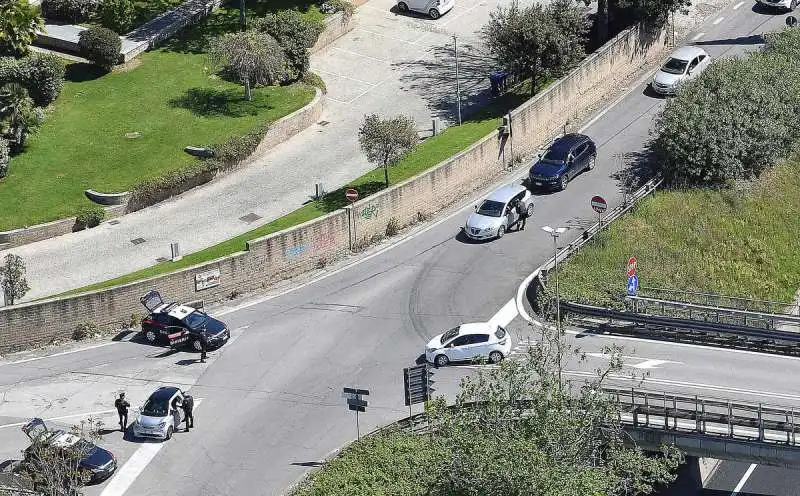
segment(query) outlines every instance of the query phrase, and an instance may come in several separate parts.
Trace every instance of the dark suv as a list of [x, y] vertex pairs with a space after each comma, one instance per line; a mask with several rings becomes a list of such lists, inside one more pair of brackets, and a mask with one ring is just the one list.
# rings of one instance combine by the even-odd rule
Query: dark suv
[[187, 345], [197, 351], [201, 351], [204, 344], [206, 349], [216, 349], [225, 344], [230, 337], [230, 332], [224, 323], [193, 307], [176, 303], [165, 304], [158, 291], [152, 290], [140, 298], [140, 302], [146, 307], [150, 314], [141, 321], [142, 333], [147, 342], [169, 344], [170, 346]]
[[529, 179], [531, 188], [552, 188], [562, 190], [566, 189], [568, 182], [583, 171], [593, 169], [596, 161], [596, 145], [587, 135], [572, 133], [560, 137], [552, 143], [545, 153], [539, 155], [538, 159], [529, 171]]

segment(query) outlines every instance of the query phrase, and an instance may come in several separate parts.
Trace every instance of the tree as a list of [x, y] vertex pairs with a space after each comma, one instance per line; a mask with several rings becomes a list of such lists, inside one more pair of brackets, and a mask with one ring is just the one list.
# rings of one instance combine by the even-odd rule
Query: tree
[[585, 54], [583, 47], [589, 31], [589, 22], [584, 8], [569, 0], [557, 0], [545, 7], [537, 3], [521, 9], [516, 0], [508, 7], [499, 7], [490, 16], [490, 20], [483, 28], [481, 34], [490, 52], [499, 64], [522, 78], [531, 77], [531, 94], [535, 94], [538, 82], [542, 79], [560, 76], [582, 59]]
[[253, 29], [267, 34], [274, 38], [282, 47], [287, 60], [289, 70], [288, 79], [293, 80], [300, 78], [308, 71], [310, 63], [308, 49], [313, 46], [325, 26], [323, 21], [306, 17], [296, 10], [281, 10], [258, 19], [253, 22]]
[[12, 152], [17, 152], [22, 149], [29, 134], [37, 129], [44, 122], [44, 115], [41, 109], [37, 108], [24, 87], [16, 83], [8, 83], [0, 87], [0, 136], [4, 137], [10, 142]]
[[366, 115], [362, 125], [359, 130], [359, 141], [362, 151], [366, 154], [368, 161], [384, 168], [385, 186], [389, 187], [388, 165], [396, 163], [406, 154], [413, 149], [419, 140], [414, 121], [409, 117], [401, 115], [392, 118], [382, 119], [376, 114]]
[[37, 10], [26, 0], [0, 0], [0, 54], [23, 55], [27, 54], [29, 47], [37, 37], [37, 31], [44, 30], [44, 20]]
[[208, 51], [213, 63], [223, 66], [238, 76], [245, 88], [245, 96], [248, 101], [252, 100], [251, 85], [257, 84], [264, 85], [273, 85], [286, 78], [286, 61], [283, 51], [276, 40], [267, 34], [252, 30], [242, 32], [228, 33], [213, 41]]
[[103, 27], [93, 27], [80, 32], [78, 45], [81, 54], [98, 66], [110, 72], [119, 60], [121, 49], [121, 40], [118, 34], [110, 29]]
[[0, 267], [0, 286], [4, 292], [6, 303], [10, 305], [14, 304], [16, 300], [23, 297], [30, 289], [25, 278], [26, 272], [26, 268], [24, 262], [21, 257], [13, 254], [7, 254], [4, 260], [4, 265]]

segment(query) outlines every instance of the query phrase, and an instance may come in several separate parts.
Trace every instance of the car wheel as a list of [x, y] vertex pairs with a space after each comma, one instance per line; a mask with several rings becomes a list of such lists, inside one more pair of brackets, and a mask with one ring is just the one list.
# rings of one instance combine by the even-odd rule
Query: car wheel
[[407, 4], [403, 2], [399, 2], [397, 5], [398, 11], [402, 13], [405, 13], [409, 11]]
[[440, 12], [436, 9], [431, 9], [429, 12], [429, 16], [433, 19], [435, 20], [439, 18], [440, 16]]
[[435, 358], [434, 363], [437, 367], [443, 367], [448, 365], [449, 363], [449, 359], [446, 355], [442, 354], [441, 355], [437, 355]]
[[502, 225], [498, 228], [497, 233], [497, 239], [498, 239], [502, 238], [505, 233], [505, 226], [502, 226]]
[[172, 436], [173, 432], [173, 426], [169, 426], [165, 437], [165, 440], [170, 440]]
[[534, 206], [533, 204], [529, 204], [527, 208], [527, 216], [529, 217], [533, 216], [534, 212]]
[[559, 187], [561, 191], [565, 190], [567, 188], [568, 182], [566, 175], [562, 175], [559, 181]]
[[192, 345], [191, 345], [194, 350], [198, 352], [202, 351], [202, 344], [200, 338], [196, 338], [192, 341]]
[[494, 351], [489, 354], [489, 362], [493, 364], [496, 364], [500, 362], [503, 358], [503, 356], [501, 352], [497, 351]]
[[596, 156], [591, 156], [588, 161], [587, 166], [587, 170], [592, 170], [595, 166], [596, 160]]
[[157, 339], [157, 334], [152, 330], [148, 330], [145, 334], [145, 338], [148, 343], [155, 343]]

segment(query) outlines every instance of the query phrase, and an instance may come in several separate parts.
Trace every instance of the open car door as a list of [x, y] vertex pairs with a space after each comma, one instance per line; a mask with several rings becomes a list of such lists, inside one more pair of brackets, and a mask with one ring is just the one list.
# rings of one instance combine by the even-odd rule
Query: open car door
[[149, 313], [153, 313], [158, 308], [164, 304], [163, 300], [159, 292], [155, 290], [151, 290], [144, 295], [140, 298], [140, 302], [145, 306]]
[[41, 436], [47, 433], [48, 429], [41, 418], [34, 418], [22, 427], [23, 432], [30, 438], [32, 442], [37, 440]]

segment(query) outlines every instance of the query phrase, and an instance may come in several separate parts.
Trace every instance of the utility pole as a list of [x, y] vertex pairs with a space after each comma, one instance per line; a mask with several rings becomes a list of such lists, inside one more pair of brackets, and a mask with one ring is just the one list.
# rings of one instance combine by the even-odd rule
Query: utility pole
[[239, 18], [240, 22], [240, 29], [242, 32], [246, 30], [246, 19], [245, 4], [245, 0], [239, 0], [239, 6], [240, 14]]
[[456, 69], [456, 81], [457, 101], [458, 123], [460, 125], [462, 124], [461, 109], [460, 83], [459, 66], [457, 36], [453, 33], [452, 37], [454, 41], [454, 46]]

